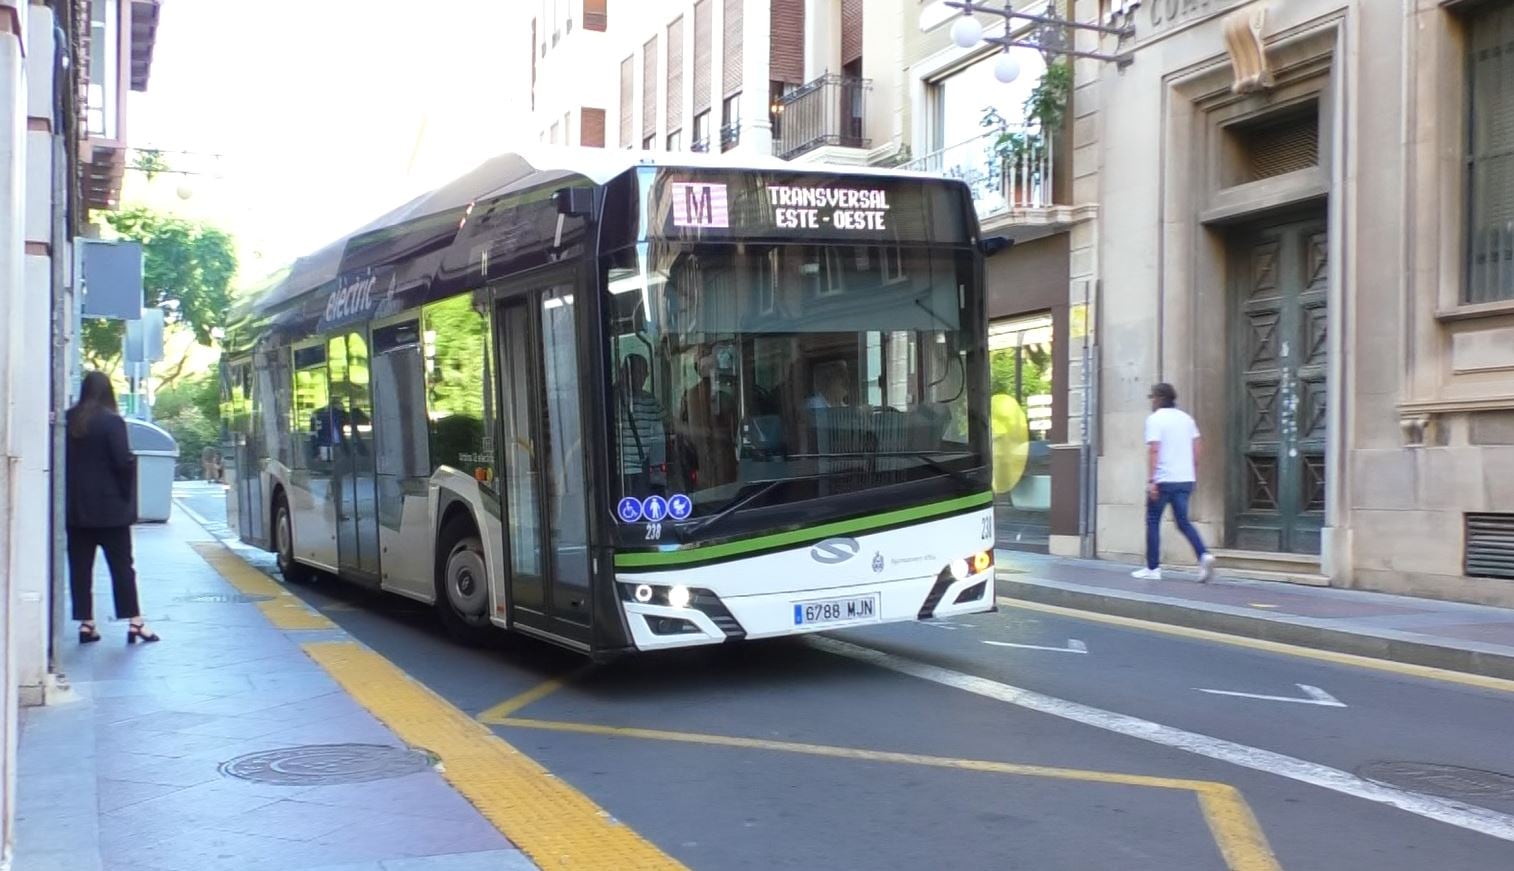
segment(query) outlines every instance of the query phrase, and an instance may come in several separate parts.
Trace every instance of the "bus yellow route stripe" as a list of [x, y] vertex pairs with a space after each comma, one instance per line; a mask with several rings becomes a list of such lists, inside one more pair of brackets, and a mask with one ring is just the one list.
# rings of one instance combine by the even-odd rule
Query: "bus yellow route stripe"
[[241, 593], [250, 596], [268, 597], [266, 601], [257, 602], [257, 606], [272, 625], [281, 630], [330, 630], [338, 627], [331, 620], [308, 606], [278, 583], [242, 559], [219, 542], [191, 542], [191, 547], [219, 574]]
[[443, 764], [443, 776], [497, 828], [543, 869], [681, 869], [685, 867], [494, 733], [417, 682], [380, 655], [353, 642], [316, 642], [305, 645], [303, 649], [361, 704], [405, 742], [437, 754]]
[[1149, 788], [1190, 791], [1196, 795], [1214, 840], [1231, 871], [1280, 871], [1280, 867], [1256, 818], [1236, 788], [1218, 782], [958, 758], [754, 738], [521, 718], [505, 718], [497, 724], [506, 727], [783, 752], [862, 761], [918, 765], [940, 768]]
[[1313, 648], [1195, 628], [1002, 597], [997, 602], [1003, 607], [1045, 613], [1080, 620], [1104, 623], [1128, 628], [1217, 643], [1360, 668], [1369, 669], [1505, 692], [1514, 692], [1514, 680], [1500, 678]]

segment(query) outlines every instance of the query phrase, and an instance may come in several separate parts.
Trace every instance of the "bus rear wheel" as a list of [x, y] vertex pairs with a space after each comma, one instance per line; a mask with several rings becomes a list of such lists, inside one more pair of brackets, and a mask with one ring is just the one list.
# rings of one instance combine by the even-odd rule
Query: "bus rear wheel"
[[281, 492], [276, 499], [274, 532], [277, 565], [283, 578], [288, 582], [298, 584], [308, 583], [314, 579], [314, 571], [296, 560], [293, 553], [294, 543], [292, 528], [292, 516], [285, 496]]
[[452, 519], [444, 528], [439, 543], [439, 562], [437, 576], [436, 607], [441, 623], [453, 638], [467, 644], [482, 644], [492, 633], [489, 610], [490, 592], [483, 547], [476, 530], [467, 518]]

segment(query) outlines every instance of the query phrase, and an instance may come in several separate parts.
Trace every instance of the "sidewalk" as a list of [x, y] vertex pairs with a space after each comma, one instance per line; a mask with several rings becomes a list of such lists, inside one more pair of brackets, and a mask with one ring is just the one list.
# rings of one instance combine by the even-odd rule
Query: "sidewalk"
[[109, 583], [102, 561], [97, 562], [96, 606], [104, 641], [80, 647], [70, 631], [58, 648], [74, 700], [21, 712], [16, 871], [254, 871], [260, 869], [343, 871], [505, 871], [537, 868], [444, 780], [428, 755], [405, 745], [345, 693], [301, 648], [301, 643], [346, 637], [313, 613], [322, 628], [288, 632], [274, 627], [249, 595], [233, 587], [190, 546], [210, 538], [194, 522], [178, 512], [168, 525], [137, 527], [135, 538], [139, 585], [149, 623], [164, 639], [156, 645], [125, 646], [126, 622], [112, 622]]
[[1069, 559], [998, 550], [998, 594], [1013, 599], [1065, 607], [1505, 679], [1514, 679], [1514, 610], [1352, 590], [1301, 586], [1220, 576], [1208, 585], [1197, 584], [1194, 574], [1168, 571], [1162, 581], [1143, 581], [1130, 577], [1131, 566], [1106, 562]]

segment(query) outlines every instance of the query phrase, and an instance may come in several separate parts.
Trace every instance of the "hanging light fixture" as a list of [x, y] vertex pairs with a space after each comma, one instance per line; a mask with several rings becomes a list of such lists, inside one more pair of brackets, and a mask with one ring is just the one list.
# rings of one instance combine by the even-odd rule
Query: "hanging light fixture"
[[[952, 42], [960, 48], [969, 49], [985, 43], [1002, 47], [1007, 50], [995, 64], [995, 76], [1003, 83], [1013, 82], [1020, 72], [1018, 61], [1010, 57], [1008, 49], [1012, 47], [1034, 48], [1047, 57], [1061, 55], [1113, 62], [1122, 68], [1134, 61], [1130, 52], [1116, 54], [1082, 51], [1071, 48], [1070, 34], [1076, 30], [1116, 36], [1120, 44], [1135, 37], [1135, 26], [1130, 14], [1111, 18], [1111, 26], [1082, 23], [1060, 16], [1058, 0], [1048, 3], [1045, 14], [1016, 13], [1010, 0], [1004, 0], [1003, 8], [992, 7], [979, 0], [939, 0], [922, 11], [919, 22], [921, 31], [931, 30], [945, 23], [955, 9], [961, 12], [952, 22], [950, 33]], [[1007, 31], [1010, 23], [1019, 21], [1039, 26], [1032, 32], [1016, 36], [986, 36], [982, 22], [975, 16], [980, 13], [1005, 19]]]

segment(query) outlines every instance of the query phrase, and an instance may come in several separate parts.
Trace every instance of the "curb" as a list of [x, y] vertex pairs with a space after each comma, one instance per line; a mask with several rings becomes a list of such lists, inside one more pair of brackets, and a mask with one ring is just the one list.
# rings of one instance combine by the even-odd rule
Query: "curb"
[[1024, 601], [1216, 632], [1243, 637], [1514, 681], [1514, 654], [1468, 647], [1441, 645], [1419, 640], [1407, 633], [1391, 632], [1368, 633], [1329, 628], [1276, 617], [1256, 617], [1132, 596], [1092, 592], [1000, 576], [996, 584], [999, 595]]

